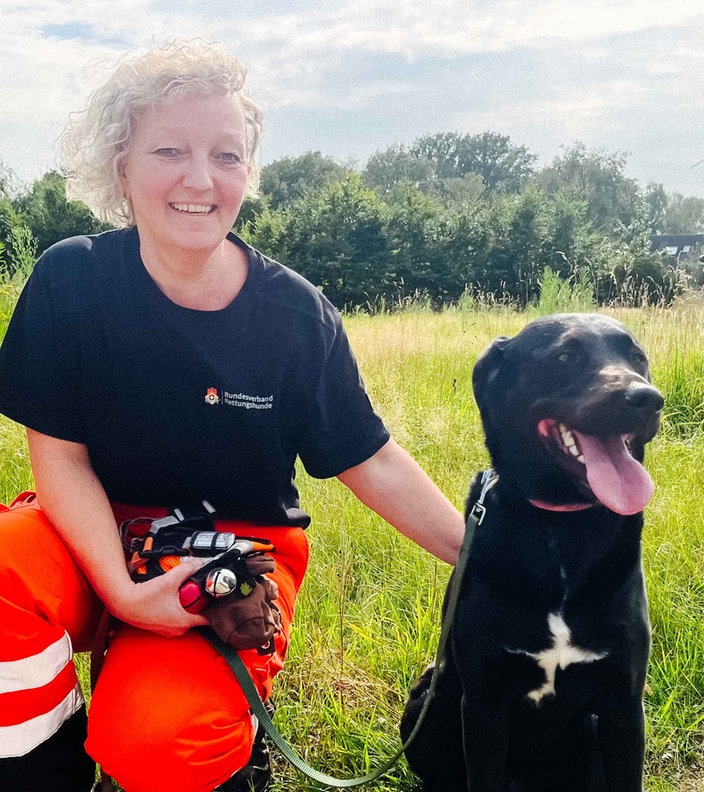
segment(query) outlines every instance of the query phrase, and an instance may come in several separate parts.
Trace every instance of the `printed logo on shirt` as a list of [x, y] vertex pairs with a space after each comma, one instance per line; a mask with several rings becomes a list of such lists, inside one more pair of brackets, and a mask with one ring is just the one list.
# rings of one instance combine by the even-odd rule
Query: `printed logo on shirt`
[[253, 409], [258, 410], [268, 410], [273, 409], [273, 394], [267, 396], [253, 395], [240, 392], [235, 393], [224, 390], [221, 392], [216, 388], [210, 388], [206, 389], [205, 402], [209, 405], [217, 405], [237, 408], [249, 410]]
[[216, 388], [208, 388], [206, 392], [205, 398], [205, 402], [210, 405], [216, 405], [220, 403], [220, 398], [218, 392]]

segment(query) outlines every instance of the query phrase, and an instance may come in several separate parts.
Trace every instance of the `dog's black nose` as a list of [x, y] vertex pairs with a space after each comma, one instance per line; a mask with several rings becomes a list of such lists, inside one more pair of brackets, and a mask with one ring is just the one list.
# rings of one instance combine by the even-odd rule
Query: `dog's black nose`
[[660, 410], [664, 404], [664, 400], [660, 392], [652, 386], [645, 383], [632, 383], [628, 388], [625, 395], [625, 399], [631, 407], [638, 409]]

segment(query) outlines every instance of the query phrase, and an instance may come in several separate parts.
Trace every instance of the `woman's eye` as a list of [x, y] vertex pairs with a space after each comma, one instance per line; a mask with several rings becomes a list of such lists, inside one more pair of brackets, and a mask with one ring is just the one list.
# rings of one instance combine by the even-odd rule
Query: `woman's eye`
[[155, 149], [153, 153], [158, 156], [166, 159], [178, 157], [181, 153], [180, 149], [169, 147], [162, 147], [162, 148]]
[[219, 156], [220, 160], [224, 163], [230, 165], [234, 165], [239, 164], [243, 161], [241, 155], [235, 152], [221, 152]]

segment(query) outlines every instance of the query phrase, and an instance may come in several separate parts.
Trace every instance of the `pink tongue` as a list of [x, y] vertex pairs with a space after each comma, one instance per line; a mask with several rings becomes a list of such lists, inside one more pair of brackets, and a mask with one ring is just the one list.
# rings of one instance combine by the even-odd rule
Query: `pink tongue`
[[604, 440], [572, 430], [577, 439], [584, 457], [589, 485], [596, 498], [609, 509], [619, 514], [628, 515], [642, 511], [653, 495], [654, 485], [652, 480], [641, 464], [636, 461], [628, 452], [620, 436], [611, 437]]

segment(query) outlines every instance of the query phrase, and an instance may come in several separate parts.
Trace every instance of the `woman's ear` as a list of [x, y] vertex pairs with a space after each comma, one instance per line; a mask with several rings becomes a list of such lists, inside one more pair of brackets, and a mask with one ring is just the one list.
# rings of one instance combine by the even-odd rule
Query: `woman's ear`
[[127, 157], [123, 152], [116, 164], [116, 167], [124, 199], [129, 201], [128, 188], [128, 179], [126, 171], [127, 165]]

